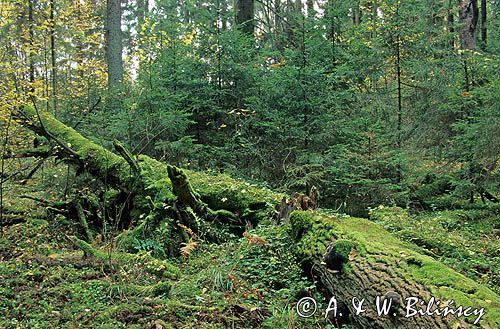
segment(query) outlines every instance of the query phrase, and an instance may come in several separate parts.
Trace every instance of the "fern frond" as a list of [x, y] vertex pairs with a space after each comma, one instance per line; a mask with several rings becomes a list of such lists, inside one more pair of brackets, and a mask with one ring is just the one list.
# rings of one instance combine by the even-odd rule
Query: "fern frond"
[[243, 234], [243, 235], [248, 241], [250, 245], [254, 245], [267, 246], [268, 244], [268, 242], [264, 239], [260, 237], [253, 235], [252, 235], [246, 231]]
[[191, 237], [195, 236], [195, 235], [191, 228], [188, 227], [182, 224], [178, 224], [179, 227], [188, 233]]
[[184, 263], [190, 255], [198, 246], [198, 242], [193, 240], [193, 238], [189, 238], [191, 239], [186, 243], [182, 243], [183, 246], [180, 248], [180, 252]]

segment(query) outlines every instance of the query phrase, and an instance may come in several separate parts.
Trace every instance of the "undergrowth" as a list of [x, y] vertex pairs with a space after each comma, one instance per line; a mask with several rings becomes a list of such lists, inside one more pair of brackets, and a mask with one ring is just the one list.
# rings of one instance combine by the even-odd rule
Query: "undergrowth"
[[388, 230], [404, 241], [410, 242], [416, 250], [430, 255], [459, 272], [487, 286], [496, 292], [500, 292], [500, 241], [499, 237], [500, 219], [498, 207], [484, 207], [483, 209], [453, 210], [412, 214], [402, 208], [381, 206], [371, 210], [371, 218], [380, 223]]

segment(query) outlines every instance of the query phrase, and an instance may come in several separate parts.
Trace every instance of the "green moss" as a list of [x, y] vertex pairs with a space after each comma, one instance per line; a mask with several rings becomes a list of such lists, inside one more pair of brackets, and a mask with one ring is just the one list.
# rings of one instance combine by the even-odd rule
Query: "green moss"
[[193, 187], [200, 195], [201, 199], [208, 204], [212, 210], [225, 209], [235, 213], [243, 214], [246, 209], [253, 210], [262, 209], [272, 207], [280, 201], [281, 195], [264, 188], [260, 188], [247, 182], [235, 179], [223, 174], [209, 174], [191, 171], [186, 171]]
[[292, 229], [292, 237], [294, 241], [299, 241], [306, 232], [311, 230], [314, 224], [315, 214], [311, 212], [303, 211], [293, 211], [290, 215], [290, 221]]
[[398, 220], [399, 221], [407, 221], [410, 217], [406, 210], [399, 207], [387, 207], [382, 205], [370, 210], [369, 212], [371, 220], [378, 221], [394, 221]]
[[95, 256], [97, 255], [97, 251], [88, 243], [76, 237], [72, 237], [72, 239], [84, 253], [87, 256]]
[[111, 188], [107, 190], [106, 190], [104, 194], [104, 200], [112, 200], [118, 197], [120, 191], [119, 191], [115, 189]]
[[[115, 176], [120, 178], [124, 182], [128, 182], [131, 177], [130, 168], [124, 159], [85, 138], [75, 130], [65, 125], [46, 112], [39, 113], [45, 128], [49, 133], [65, 143], [68, 148], [75, 150], [82, 161], [89, 163], [89, 168], [93, 168], [99, 173], [102, 178], [108, 172], [113, 172]], [[24, 107], [23, 112], [31, 117], [34, 122], [38, 121], [36, 110], [31, 107]]]
[[433, 256], [440, 262], [450, 266], [457, 271], [481, 283], [485, 284], [498, 293], [498, 276], [494, 274], [500, 272], [498, 252], [500, 245], [499, 240], [494, 238], [494, 229], [499, 223], [498, 212], [492, 209], [451, 210], [436, 212], [421, 212], [411, 215], [399, 207], [378, 207], [372, 211], [372, 217], [385, 228], [401, 239], [410, 243], [409, 247], [418, 252]]
[[155, 321], [155, 327], [160, 327], [164, 329], [175, 329], [175, 327], [170, 324], [165, 322], [165, 321], [159, 319]]
[[[293, 211], [290, 216], [292, 238], [296, 241], [296, 252], [302, 257], [321, 257], [327, 244], [331, 242], [333, 238], [337, 239], [333, 247], [347, 258], [352, 248], [356, 248], [356, 257], [362, 257], [369, 262], [379, 262], [387, 264], [390, 268], [399, 263], [397, 275], [409, 278], [426, 287], [441, 301], [454, 300], [457, 305], [480, 307], [485, 307], [486, 313], [481, 323], [496, 327], [500, 324], [498, 296], [494, 292], [466, 277], [428, 256], [423, 255], [411, 249], [407, 245], [390, 234], [379, 225], [366, 219], [347, 217], [337, 218], [313, 212], [305, 212]], [[400, 208], [386, 208], [382, 207], [376, 210], [375, 215], [379, 221], [399, 221], [403, 223], [410, 218], [407, 212]]]
[[120, 249], [120, 250], [127, 251], [134, 251], [134, 239], [137, 239], [142, 233], [147, 224], [147, 220], [144, 220], [136, 227], [132, 229], [125, 231], [118, 236], [117, 239], [117, 244]]
[[356, 245], [356, 243], [352, 241], [343, 239], [338, 239], [340, 240], [335, 241], [333, 247], [336, 253], [337, 253], [342, 256], [343, 260], [347, 262], [349, 258], [349, 255], [353, 249]]
[[290, 216], [292, 240], [296, 241], [296, 252], [300, 255], [310, 257], [323, 255], [326, 248], [332, 241], [336, 241], [334, 246], [338, 252], [345, 255], [347, 260], [352, 248], [356, 249], [358, 254], [363, 254], [366, 248], [363, 239], [350, 231], [342, 229], [344, 222], [337, 218], [331, 216], [321, 215], [317, 212], [305, 211], [293, 211]]
[[290, 214], [291, 232], [292, 238], [296, 243], [296, 251], [299, 256], [311, 257], [319, 254], [323, 254], [328, 244], [334, 240], [338, 235], [333, 222], [330, 218], [323, 218], [314, 212], [306, 211], [295, 211]]
[[160, 282], [156, 284], [153, 287], [152, 291], [154, 296], [168, 296], [172, 287], [171, 283], [169, 282]]
[[[143, 252], [137, 254], [121, 253], [113, 252], [111, 258], [120, 264], [134, 263], [139, 264], [145, 268], [148, 273], [155, 275], [161, 278], [165, 278], [174, 280], [178, 278], [180, 274], [179, 268], [171, 263], [165, 260], [161, 260], [152, 256], [148, 253]], [[99, 252], [99, 257], [109, 257], [107, 253], [103, 252]]]
[[11, 248], [12, 244], [11, 240], [0, 237], [0, 252], [6, 252]]

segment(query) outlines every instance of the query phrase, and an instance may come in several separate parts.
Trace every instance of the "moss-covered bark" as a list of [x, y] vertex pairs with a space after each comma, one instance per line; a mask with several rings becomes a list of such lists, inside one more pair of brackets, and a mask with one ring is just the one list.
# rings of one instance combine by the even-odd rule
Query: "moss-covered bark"
[[[406, 317], [406, 298], [417, 297], [427, 303], [432, 296], [440, 301], [443, 307], [447, 301], [454, 300], [454, 308], [459, 306], [477, 308], [485, 307], [485, 313], [478, 325], [484, 328], [497, 328], [500, 324], [500, 300], [494, 292], [429, 257], [413, 251], [378, 225], [365, 219], [346, 217], [339, 218], [321, 213], [295, 211], [291, 215], [292, 235], [298, 257], [306, 262], [316, 279], [320, 281], [329, 298], [334, 295], [338, 300], [346, 301], [352, 314], [356, 313], [351, 304], [352, 297], [365, 298], [366, 312], [361, 315], [352, 317], [355, 323], [364, 328], [453, 328], [457, 322], [464, 322], [461, 327], [473, 322], [476, 316], [458, 318], [452, 314], [445, 318], [437, 315]], [[375, 308], [377, 296], [383, 296], [390, 291], [396, 291], [401, 297], [401, 307], [396, 317], [378, 316]], [[331, 243], [341, 245], [340, 251], [347, 259], [340, 272], [331, 271], [322, 263], [324, 251]], [[415, 309], [426, 309], [426, 304], [415, 306]]]
[[[87, 139], [73, 129], [62, 123], [46, 112], [38, 113], [33, 107], [23, 107], [16, 115], [29, 128], [38, 134], [47, 138], [53, 147], [57, 149], [58, 156], [78, 167], [82, 171], [88, 172], [108, 185], [126, 195], [129, 222], [125, 227], [135, 228], [124, 234], [120, 242], [124, 248], [133, 241], [134, 237], [161, 223], [169, 225], [167, 249], [174, 252], [178, 245], [186, 239], [186, 235], [176, 224], [182, 224], [196, 231], [201, 227], [209, 228], [211, 223], [229, 223], [233, 226], [244, 228], [247, 221], [256, 224], [259, 220], [271, 218], [274, 210], [274, 205], [279, 196], [269, 191], [256, 188], [246, 183], [232, 179], [224, 175], [211, 175], [181, 170], [142, 155], [135, 158], [118, 142], [113, 143], [120, 156]], [[212, 238], [216, 234], [212, 232], [206, 235]]]

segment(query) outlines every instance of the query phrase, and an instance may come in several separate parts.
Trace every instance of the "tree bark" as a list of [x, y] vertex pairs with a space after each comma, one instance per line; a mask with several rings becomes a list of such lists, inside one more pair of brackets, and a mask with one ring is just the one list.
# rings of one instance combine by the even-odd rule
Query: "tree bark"
[[[402, 141], [402, 89], [401, 74], [402, 76], [401, 67], [401, 42], [399, 22], [398, 23], [396, 33], [396, 63], [397, 85], [397, 112], [396, 141], [398, 150], [401, 151]], [[397, 173], [397, 183], [401, 182], [402, 176], [402, 171], [399, 161], [396, 167]], [[399, 4], [397, 9], [398, 11], [397, 18], [399, 21]]]
[[352, 8], [353, 12], [353, 24], [357, 26], [358, 25], [360, 24], [361, 20], [361, 13], [359, 0], [357, 3], [356, 1], [355, 7]]
[[307, 11], [307, 15], [309, 18], [313, 18], [316, 14], [316, 12], [314, 8], [314, 1], [312, 0], [308, 0], [306, 1]]
[[482, 45], [484, 48], [487, 44], [487, 1], [485, 0], [481, 0], [481, 37]]
[[148, 12], [149, 1], [147, 0], [136, 0], [137, 14], [138, 30], [140, 30], [140, 26], [145, 22], [146, 13]]
[[55, 19], [55, 0], [50, 0], [50, 22], [51, 26], [50, 31], [50, 40], [51, 62], [51, 77], [53, 105], [53, 112], [55, 116], [57, 112], [57, 72], [56, 61], [55, 38], [55, 32], [56, 28]]
[[460, 34], [461, 38], [461, 48], [465, 50], [474, 50], [476, 47], [476, 38], [475, 33], [478, 20], [478, 15], [479, 13], [477, 0], [460, 0], [459, 4], [460, 16], [459, 14], [461, 26], [462, 25]]
[[236, 0], [236, 23], [239, 28], [243, 33], [253, 36], [255, 27], [254, 16], [254, 0]]
[[107, 0], [106, 23], [106, 57], [108, 68], [108, 90], [112, 90], [120, 84], [123, 78], [122, 45], [121, 16], [122, 16], [121, 1], [119, 0]]
[[453, 5], [452, 0], [449, 0], [448, 4], [447, 15], [447, 27], [448, 31], [450, 34], [450, 40], [449, 44], [452, 48], [453, 47], [455, 43], [455, 37], [454, 35], [455, 31], [454, 24], [455, 24], [454, 20], [454, 16]]
[[34, 31], [35, 27], [34, 14], [34, 0], [28, 0], [28, 13], [29, 35], [29, 56], [28, 54], [29, 61], [29, 69], [30, 93], [34, 93], [35, 89], [34, 85], [35, 79], [35, 62]]
[[[479, 325], [484, 328], [496, 328], [500, 323], [498, 308], [498, 298], [494, 292], [457, 273], [431, 258], [410, 250], [407, 246], [374, 223], [361, 218], [339, 218], [311, 211], [293, 211], [290, 216], [292, 242], [298, 257], [302, 261], [306, 273], [310, 273], [319, 290], [328, 302], [332, 296], [345, 303], [351, 316], [351, 323], [357, 328], [430, 328], [455, 328], [456, 322], [460, 324], [459, 328], [469, 327], [462, 319], [454, 315], [442, 316], [417, 315], [410, 317], [406, 317], [407, 298], [416, 297], [425, 302], [414, 308], [425, 310], [432, 296], [442, 304], [450, 300], [455, 300], [454, 309], [463, 304], [474, 308], [489, 307], [485, 299], [493, 298], [495, 305], [486, 311], [491, 313], [480, 320]], [[396, 316], [378, 315], [376, 307], [376, 299], [391, 291], [396, 292], [400, 297], [400, 307], [393, 309]], [[344, 245], [345, 261], [340, 271], [330, 270], [323, 254], [327, 247]], [[358, 316], [352, 302], [353, 297], [366, 300], [363, 305], [364, 312]], [[484, 293], [490, 297], [479, 297]], [[458, 296], [465, 297], [459, 301]], [[467, 321], [475, 320], [475, 316]]]

